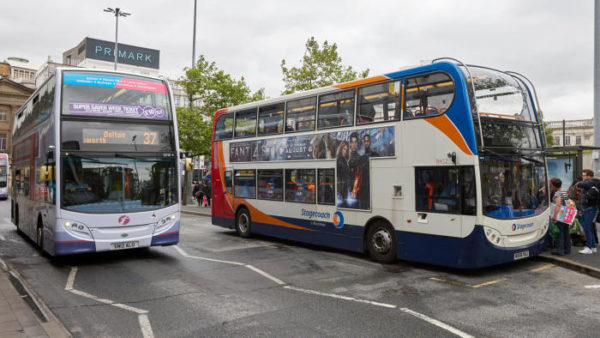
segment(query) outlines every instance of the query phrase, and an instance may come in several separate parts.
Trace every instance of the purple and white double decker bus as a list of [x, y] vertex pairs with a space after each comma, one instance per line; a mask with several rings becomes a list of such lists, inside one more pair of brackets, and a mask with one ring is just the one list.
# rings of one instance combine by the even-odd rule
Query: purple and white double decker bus
[[160, 79], [132, 74], [99, 70], [59, 68], [29, 99], [18, 112], [13, 128], [13, 152], [11, 206], [11, 219], [18, 229], [37, 243], [41, 250], [53, 255], [59, 255], [175, 244], [179, 241], [180, 218], [179, 159], [177, 126], [171, 91], [167, 82]]

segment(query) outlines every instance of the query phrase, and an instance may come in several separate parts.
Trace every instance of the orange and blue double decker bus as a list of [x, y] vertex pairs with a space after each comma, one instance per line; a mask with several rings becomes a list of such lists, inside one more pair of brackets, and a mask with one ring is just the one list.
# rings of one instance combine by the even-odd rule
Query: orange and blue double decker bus
[[212, 222], [216, 225], [234, 229], [243, 237], [257, 234], [340, 249], [367, 253], [377, 261], [391, 262], [397, 259], [463, 268], [476, 268], [509, 262], [537, 255], [544, 248], [549, 216], [544, 136], [534, 85], [525, 77], [517, 73], [464, 64], [454, 59], [444, 58], [422, 65], [363, 79], [223, 109], [216, 112], [212, 137]]

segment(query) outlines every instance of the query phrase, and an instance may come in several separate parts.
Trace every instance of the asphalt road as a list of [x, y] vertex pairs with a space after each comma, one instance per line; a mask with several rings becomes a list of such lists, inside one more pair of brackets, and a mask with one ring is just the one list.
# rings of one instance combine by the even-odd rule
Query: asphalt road
[[211, 225], [209, 217], [182, 215], [182, 236], [179, 246], [113, 252], [56, 259], [40, 256], [32, 243], [21, 236], [10, 222], [9, 201], [0, 201], [0, 257], [21, 274], [34, 291], [75, 337], [125, 336], [130, 337], [245, 336], [323, 337], [332, 336], [465, 336], [596, 336], [600, 330], [600, 287], [600, 280], [532, 259], [498, 267], [473, 271], [463, 271], [403, 262], [387, 265], [377, 264], [360, 255], [263, 237], [242, 239], [229, 230]]

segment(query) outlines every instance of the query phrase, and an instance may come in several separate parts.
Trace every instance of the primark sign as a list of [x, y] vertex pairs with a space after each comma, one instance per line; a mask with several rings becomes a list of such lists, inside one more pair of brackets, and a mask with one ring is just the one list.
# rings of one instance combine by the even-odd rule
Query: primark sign
[[[159, 69], [159, 50], [138, 47], [119, 43], [117, 55], [118, 57], [118, 63], [151, 68]], [[86, 38], [85, 47], [86, 53], [85, 58], [114, 62], [114, 42], [107, 41], [90, 38]]]

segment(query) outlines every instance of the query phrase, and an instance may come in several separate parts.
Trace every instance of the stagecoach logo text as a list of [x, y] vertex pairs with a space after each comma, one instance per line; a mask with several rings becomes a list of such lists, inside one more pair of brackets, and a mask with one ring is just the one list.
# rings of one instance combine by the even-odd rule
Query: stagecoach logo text
[[530, 228], [534, 226], [534, 223], [529, 223], [525, 224], [513, 224], [512, 227], [512, 231], [523, 230]]
[[302, 216], [305, 216], [311, 219], [313, 218], [330, 219], [331, 216], [329, 212], [320, 212], [303, 209], [300, 211], [302, 212]]

